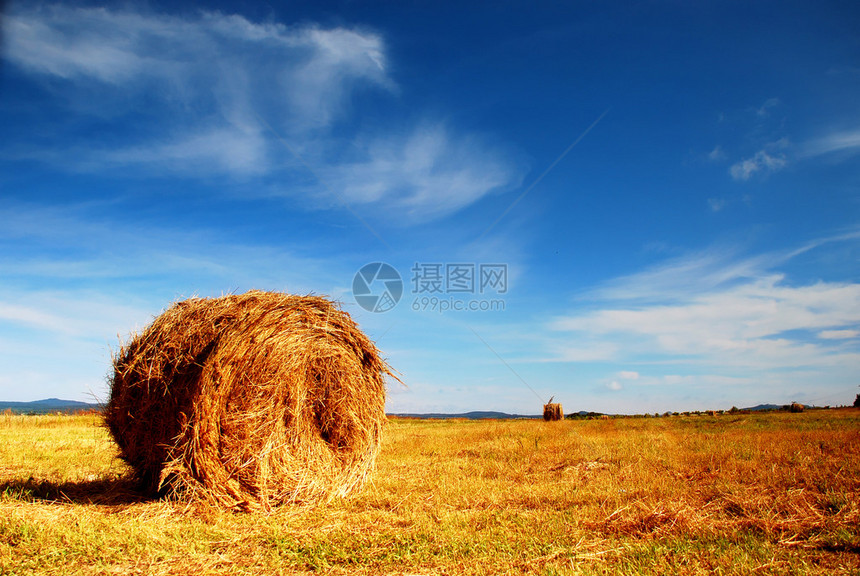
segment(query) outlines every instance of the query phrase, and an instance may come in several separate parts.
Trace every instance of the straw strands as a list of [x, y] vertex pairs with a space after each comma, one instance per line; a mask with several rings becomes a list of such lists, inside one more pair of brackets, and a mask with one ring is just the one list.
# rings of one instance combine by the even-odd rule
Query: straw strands
[[544, 405], [543, 418], [546, 421], [558, 421], [563, 420], [563, 414], [562, 405], [559, 403], [553, 403], [551, 398], [549, 403]]
[[105, 412], [106, 424], [145, 492], [166, 495], [180, 499], [209, 499], [224, 507], [240, 509], [266, 509], [288, 502], [312, 502], [349, 494], [364, 484], [376, 461], [385, 414], [385, 375], [395, 377], [375, 346], [360, 330], [350, 317], [325, 298], [253, 291], [219, 298], [195, 298], [175, 303], [115, 354], [110, 399]]

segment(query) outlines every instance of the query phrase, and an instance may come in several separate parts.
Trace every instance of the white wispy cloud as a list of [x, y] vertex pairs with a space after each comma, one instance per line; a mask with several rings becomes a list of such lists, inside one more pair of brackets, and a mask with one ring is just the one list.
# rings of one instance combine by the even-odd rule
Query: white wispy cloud
[[[142, 34], [156, 32], [151, 20], [128, 13], [112, 13], [103, 8], [81, 9], [59, 5], [32, 7], [23, 11], [4, 14], [3, 30], [5, 37], [4, 57], [10, 62], [29, 70], [70, 80], [85, 78], [93, 78], [102, 82], [120, 84], [138, 77], [144, 72], [163, 74], [169, 69], [164, 62], [139, 56], [136, 49]], [[166, 29], [159, 36], [168, 36]]]
[[298, 113], [298, 118], [310, 119], [318, 125], [328, 125], [335, 114], [341, 112], [346, 102], [346, 94], [353, 86], [351, 81], [363, 80], [393, 89], [393, 83], [386, 74], [386, 57], [382, 41], [378, 36], [345, 29], [323, 30], [315, 27], [301, 31], [299, 37], [305, 45], [313, 47], [313, 56], [305, 61], [286, 81], [299, 87], [295, 90], [285, 85], [285, 90]]
[[0, 322], [8, 322], [41, 329], [65, 332], [69, 331], [73, 328], [60, 317], [45, 310], [33, 307], [32, 305], [26, 305], [14, 303], [0, 302]]
[[[554, 338], [541, 346], [551, 354], [549, 361], [555, 361], [581, 363], [611, 361], [619, 358], [621, 347], [618, 343], [605, 340], [594, 341], [594, 339], [582, 338], [572, 339], [564, 338], [560, 339]], [[550, 326], [551, 330], [556, 326]]]
[[[762, 104], [755, 108], [748, 109], [744, 115], [745, 121], [749, 124], [745, 138], [754, 148], [752, 154], [733, 162], [729, 167], [728, 171], [733, 179], [741, 181], [748, 181], [755, 176], [763, 177], [778, 172], [787, 166], [791, 158], [789, 153], [793, 152], [793, 148], [785, 133], [782, 123], [771, 117], [776, 109], [782, 104], [778, 98], [769, 98]], [[716, 160], [714, 152], [721, 151], [719, 145], [710, 156], [710, 160]], [[724, 159], [727, 154], [719, 157]]]
[[[771, 113], [780, 103], [779, 99], [773, 98], [768, 100], [756, 110], [756, 129], [753, 134], [762, 131], [770, 135], [770, 141], [760, 146], [752, 155], [732, 163], [728, 170], [734, 180], [747, 181], [756, 176], [763, 176], [781, 171], [791, 163], [812, 159], [822, 156], [832, 156], [838, 159], [847, 158], [860, 152], [860, 129], [854, 128], [833, 130], [821, 136], [802, 139], [792, 142], [784, 134], [784, 128], [766, 130]], [[726, 158], [721, 146], [716, 146], [707, 156], [712, 162]], [[756, 139], [762, 138], [757, 134]]]
[[[250, 165], [267, 166], [258, 115], [275, 115], [279, 130], [295, 135], [296, 130], [329, 126], [346, 108], [349, 92], [360, 82], [385, 87], [394, 86], [385, 73], [385, 48], [379, 35], [345, 28], [290, 27], [280, 24], [256, 24], [240, 16], [206, 12], [193, 17], [170, 16], [131, 11], [52, 5], [13, 12], [4, 18], [5, 60], [35, 75], [61, 78], [75, 85], [108, 84], [114, 91], [103, 97], [146, 98], [147, 112], [170, 129], [166, 140], [140, 137], [141, 142], [107, 156], [107, 161], [149, 163], [162, 158], [167, 165], [186, 159], [209, 160], [208, 167], [245, 172]], [[176, 132], [190, 132], [192, 136], [181, 139]]]
[[676, 304], [633, 309], [625, 308], [612, 308], [556, 320], [554, 327], [558, 330], [583, 332], [592, 335], [622, 334], [645, 338], [660, 355], [726, 357], [745, 363], [775, 362], [779, 366], [801, 365], [826, 359], [813, 357], [820, 348], [784, 334], [793, 331], [813, 331], [860, 323], [860, 285], [824, 283], [800, 287], [786, 286], [778, 275], [714, 293], [691, 297], [688, 301]]
[[[557, 351], [557, 360], [572, 361], [585, 349], [609, 351], [603, 361], [701, 365], [717, 375], [734, 376], [747, 370], [778, 371], [793, 367], [838, 372], [860, 359], [856, 327], [860, 322], [860, 283], [817, 281], [799, 286], [771, 268], [806, 250], [796, 250], [787, 255], [765, 255], [740, 260], [732, 257], [719, 258], [708, 252], [686, 258], [607, 284], [581, 301], [582, 310], [555, 318], [548, 327], [559, 335], [551, 349]], [[834, 243], [847, 235], [828, 239]], [[819, 247], [827, 241], [809, 243]]]
[[818, 333], [818, 337], [824, 339], [832, 339], [836, 340], [851, 339], [856, 338], [860, 335], [860, 331], [856, 330], [825, 330]]
[[181, 17], [127, 9], [85, 8], [58, 4], [18, 8], [4, 17], [4, 59], [37, 79], [67, 82], [57, 104], [71, 107], [81, 123], [94, 116], [123, 132], [120, 144], [95, 137], [69, 138], [58, 132], [47, 146], [44, 140], [9, 144], [0, 149], [5, 158], [41, 161], [74, 171], [119, 173], [130, 167], [150, 174], [208, 178], [217, 173], [243, 178], [278, 175], [285, 188], [302, 191], [311, 206], [331, 205], [332, 195], [341, 203], [376, 206], [405, 218], [425, 220], [449, 214], [492, 192], [518, 185], [525, 169], [506, 152], [479, 135], [460, 132], [433, 119], [420, 124], [387, 132], [385, 126], [375, 126], [373, 135], [352, 133], [352, 94], [362, 89], [374, 89], [381, 98], [396, 98], [398, 86], [389, 73], [387, 46], [380, 34], [355, 27], [289, 26], [275, 22], [255, 23], [241, 16], [208, 11]]
[[[290, 27], [276, 23], [257, 24], [237, 15], [205, 12], [191, 18], [125, 10], [76, 7], [57, 4], [14, 11], [4, 17], [5, 48], [4, 58], [21, 68], [37, 73], [83, 82], [92, 80], [122, 86], [128, 90], [141, 90], [145, 81], [155, 79], [174, 91], [162, 94], [164, 98], [184, 97], [188, 101], [200, 102], [214, 95], [217, 100], [230, 95], [225, 91], [238, 90], [248, 97], [261, 88], [270, 96], [285, 98], [299, 103], [296, 114], [326, 124], [343, 101], [351, 82], [361, 80], [384, 85], [392, 85], [385, 73], [385, 49], [381, 38], [373, 33], [344, 28], [322, 29], [314, 26]], [[221, 101], [228, 114], [231, 103]]]
[[[0, 220], [8, 222], [9, 226], [0, 230], [0, 249], [25, 237], [33, 252], [21, 253], [0, 250], [0, 292], [13, 293], [17, 286], [32, 289], [52, 284], [81, 286], [110, 291], [115, 285], [130, 291], [139, 282], [146, 282], [150, 291], [157, 285], [162, 292], [155, 298], [190, 296], [196, 294], [215, 295], [224, 290], [268, 287], [304, 293], [329, 285], [353, 272], [325, 259], [301, 255], [294, 249], [281, 245], [275, 246], [225, 235], [216, 228], [199, 227], [190, 229], [166, 225], [158, 226], [97, 216], [100, 206], [84, 204], [58, 207], [18, 205], [0, 206]], [[51, 309], [42, 309], [49, 317]]]
[[174, 173], [185, 174], [205, 173], [215, 164], [223, 171], [238, 175], [252, 175], [267, 172], [270, 166], [265, 139], [258, 127], [252, 126], [245, 127], [235, 124], [231, 126], [210, 127], [199, 133], [190, 135], [176, 134], [169, 139], [158, 143], [143, 145], [116, 150], [103, 150], [96, 154], [87, 154], [89, 169], [94, 170], [132, 165], [163, 167]]
[[778, 98], [770, 98], [764, 102], [763, 105], [756, 110], [756, 115], [761, 118], [766, 118], [770, 116], [773, 109], [779, 106], [781, 102]]
[[142, 298], [129, 298], [128, 294], [88, 290], [20, 290], [3, 284], [0, 299], [0, 362], [4, 367], [0, 382], [0, 389], [6, 398], [16, 400], [34, 400], [33, 394], [89, 401], [106, 399], [105, 382], [110, 370], [111, 354], [119, 349], [120, 339], [126, 339], [132, 331], [141, 329], [160, 309], [160, 305], [147, 305]]
[[723, 198], [709, 198], [708, 201], [709, 208], [714, 212], [720, 212], [726, 205], [727, 201]]
[[776, 172], [784, 168], [788, 164], [787, 156], [783, 153], [775, 150], [785, 147], [785, 144], [777, 144], [758, 151], [751, 157], [740, 161], [732, 165], [729, 170], [732, 177], [737, 180], [747, 181], [754, 175], [758, 173], [766, 174]]
[[854, 154], [860, 152], [860, 129], [835, 132], [819, 138], [811, 140], [802, 147], [802, 155], [812, 157], [836, 153], [849, 153]]
[[632, 305], [661, 304], [686, 298], [691, 294], [701, 294], [752, 280], [760, 276], [763, 268], [775, 262], [785, 259], [786, 255], [742, 255], [740, 246], [723, 243], [699, 251], [668, 259], [639, 272], [609, 280], [587, 294], [584, 298], [600, 301], [623, 301]]
[[453, 134], [441, 124], [425, 124], [409, 134], [391, 136], [371, 141], [355, 160], [346, 161], [328, 169], [324, 176], [332, 189], [338, 191], [347, 202], [358, 204], [376, 203], [393, 205], [410, 219], [427, 219], [445, 215], [471, 204], [485, 195], [519, 184], [523, 170], [513, 157], [484, 140], [473, 136], [460, 136]]
[[716, 145], [708, 154], [708, 159], [713, 162], [718, 162], [723, 160], [726, 158], [726, 154], [720, 145]]
[[0, 334], [5, 333], [4, 324], [14, 324], [49, 335], [53, 338], [76, 338], [98, 342], [108, 345], [118, 333], [133, 329], [142, 320], [149, 320], [151, 313], [118, 297], [112, 298], [103, 293], [88, 290], [72, 291], [45, 290], [24, 292], [6, 288], [0, 302]]

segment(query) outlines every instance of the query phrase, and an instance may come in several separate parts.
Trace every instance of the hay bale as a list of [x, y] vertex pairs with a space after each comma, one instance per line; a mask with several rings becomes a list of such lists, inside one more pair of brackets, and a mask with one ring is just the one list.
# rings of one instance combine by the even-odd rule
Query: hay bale
[[563, 419], [563, 415], [562, 406], [560, 403], [548, 403], [544, 405], [543, 419], [546, 421], [558, 421]]
[[804, 411], [804, 405], [796, 402], [792, 402], [789, 408], [791, 413], [800, 413]]
[[385, 375], [394, 376], [373, 343], [361, 332], [350, 316], [324, 298], [254, 291], [245, 294], [214, 298], [195, 298], [175, 303], [114, 355], [110, 397], [104, 421], [145, 492], [185, 499], [204, 498], [226, 507], [241, 509], [267, 508], [287, 502], [311, 502], [347, 494], [363, 485], [376, 460], [385, 416]]

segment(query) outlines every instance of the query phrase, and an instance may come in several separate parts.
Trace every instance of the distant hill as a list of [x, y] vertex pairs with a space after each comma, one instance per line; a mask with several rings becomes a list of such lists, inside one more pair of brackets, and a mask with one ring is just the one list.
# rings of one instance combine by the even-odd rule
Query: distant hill
[[[9, 410], [16, 414], [41, 414], [61, 412], [66, 413], [84, 412], [93, 410], [100, 411], [103, 407], [96, 403], [90, 403], [52, 398], [28, 402], [8, 402], [0, 401], [0, 413]], [[529, 415], [513, 414], [495, 411], [472, 411], [464, 413], [390, 413], [391, 417], [426, 419], [467, 419], [471, 420], [492, 419], [541, 419], [542, 415]], [[785, 408], [781, 405], [771, 404], [761, 404], [754, 406], [740, 409], [744, 411], [758, 411], [779, 410]], [[600, 416], [601, 413], [581, 411], [566, 415], [570, 417], [579, 417]]]
[[524, 415], [510, 414], [502, 412], [488, 411], [473, 411], [465, 413], [393, 413], [388, 416], [404, 418], [431, 419], [468, 419], [472, 420], [487, 419], [536, 419], [542, 417], [537, 415]]
[[13, 413], [20, 414], [40, 414], [61, 412], [66, 413], [82, 412], [102, 409], [99, 404], [59, 399], [55, 398], [51, 398], [29, 402], [8, 402], [0, 401], [0, 412], [4, 412], [10, 409]]
[[759, 411], [778, 410], [784, 407], [780, 405], [768, 404], [760, 404], [755, 406], [741, 409], [743, 410], [754, 411]]
[[[387, 415], [392, 417], [426, 419], [468, 419], [472, 420], [487, 419], [541, 419], [543, 415], [523, 415], [492, 411], [473, 411], [464, 413], [391, 413]], [[738, 409], [743, 412], [752, 412], [782, 410], [786, 409], [786, 405], [768, 404], [760, 404], [755, 406]], [[566, 414], [566, 418], [598, 418], [604, 415], [604, 413], [581, 410], [579, 411]], [[814, 408], [814, 406], [806, 405], [802, 405], [806, 408]]]

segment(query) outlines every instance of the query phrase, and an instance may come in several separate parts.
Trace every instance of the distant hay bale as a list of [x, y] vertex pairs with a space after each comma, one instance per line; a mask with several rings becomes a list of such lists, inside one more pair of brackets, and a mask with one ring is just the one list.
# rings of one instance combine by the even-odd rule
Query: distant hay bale
[[385, 375], [394, 376], [375, 346], [360, 330], [351, 318], [325, 298], [254, 291], [245, 294], [213, 298], [194, 298], [175, 303], [115, 354], [110, 398], [105, 413], [105, 422], [143, 489], [150, 494], [165, 494], [184, 499], [203, 498], [229, 508], [244, 509], [268, 508], [288, 502], [311, 502], [348, 494], [363, 485], [375, 463], [385, 416]]
[[790, 412], [795, 413], [799, 413], [804, 411], [804, 406], [801, 404], [796, 402], [792, 402], [789, 408]]
[[543, 419], [546, 421], [558, 421], [563, 419], [563, 415], [562, 406], [560, 403], [548, 403], [544, 405]]

